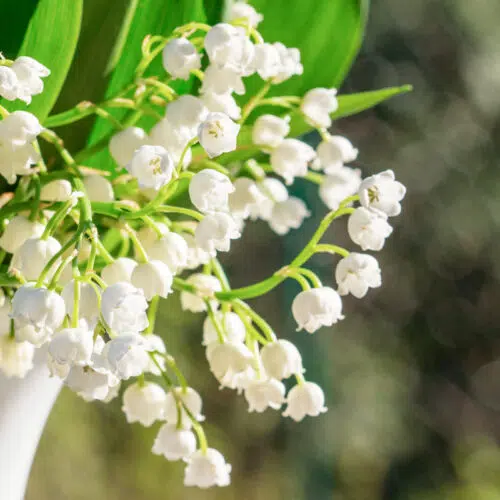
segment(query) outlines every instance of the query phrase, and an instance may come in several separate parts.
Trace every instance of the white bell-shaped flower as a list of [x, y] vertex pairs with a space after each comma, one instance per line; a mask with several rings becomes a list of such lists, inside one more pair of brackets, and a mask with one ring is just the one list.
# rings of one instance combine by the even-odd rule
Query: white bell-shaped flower
[[209, 65], [205, 70], [203, 82], [200, 91], [205, 94], [213, 93], [218, 94], [225, 94], [234, 92], [242, 96], [245, 92], [245, 87], [241, 75], [230, 68], [217, 66], [218, 65]]
[[363, 207], [358, 207], [349, 217], [347, 226], [349, 235], [353, 242], [359, 245], [364, 251], [369, 250], [379, 251], [383, 248], [386, 238], [390, 236], [393, 230], [389, 223], [387, 222], [387, 218]]
[[330, 210], [337, 210], [341, 202], [346, 198], [355, 194], [358, 190], [361, 180], [361, 171], [358, 169], [354, 169], [347, 167], [340, 167], [335, 172], [324, 177], [323, 181], [319, 189], [319, 196], [325, 204]]
[[56, 373], [51, 373], [59, 375], [63, 379], [68, 373], [72, 365], [84, 366], [90, 363], [94, 345], [93, 336], [93, 331], [81, 326], [80, 327], [63, 329], [56, 333], [48, 345], [49, 369], [55, 365], [57, 368]]
[[131, 161], [135, 151], [139, 148], [147, 143], [148, 139], [147, 133], [142, 128], [136, 127], [128, 127], [116, 133], [110, 140], [109, 145], [110, 154], [119, 166], [124, 167]]
[[392, 170], [387, 171], [371, 176], [363, 180], [359, 188], [359, 192], [360, 202], [363, 207], [370, 209], [384, 216], [396, 216], [400, 214], [401, 210], [401, 206], [399, 202], [403, 199], [406, 193], [406, 189], [404, 185], [395, 180], [395, 176]]
[[35, 347], [32, 343], [26, 342], [16, 342], [16, 340], [8, 335], [0, 335], [0, 372], [7, 377], [13, 377], [24, 378], [29, 371], [33, 368], [33, 360], [35, 352]]
[[342, 314], [342, 302], [338, 293], [330, 287], [321, 287], [300, 292], [295, 298], [292, 304], [292, 313], [298, 325], [298, 330], [304, 329], [309, 333], [313, 333], [323, 326], [330, 326], [345, 318]]
[[197, 451], [189, 457], [187, 465], [185, 469], [184, 486], [193, 486], [204, 489], [215, 486], [224, 487], [230, 485], [230, 479], [231, 465], [227, 464], [222, 454], [213, 448], [209, 448], [205, 451], [201, 450]]
[[42, 93], [44, 87], [42, 78], [50, 75], [50, 70], [38, 61], [30, 57], [22, 56], [16, 59], [10, 68], [15, 72], [18, 81], [17, 86], [17, 97], [27, 104], [30, 104], [32, 96]]
[[114, 194], [112, 185], [110, 181], [105, 177], [101, 175], [94, 174], [88, 175], [83, 178], [83, 181], [87, 197], [92, 202], [99, 202], [108, 203], [114, 201]]
[[[181, 387], [176, 387], [166, 395], [166, 399], [164, 407], [164, 420], [170, 424], [178, 425], [179, 412], [176, 399], [180, 399], [182, 408], [180, 412], [181, 420], [180, 428], [189, 429], [192, 427], [192, 422], [185, 408], [186, 408], [196, 421], [203, 421], [205, 417], [202, 414], [202, 400], [198, 392], [188, 386], [185, 390]], [[173, 390], [175, 393], [175, 397], [172, 392]]]
[[223, 94], [218, 94], [211, 92], [209, 92], [202, 95], [201, 98], [210, 113], [221, 113], [226, 115], [233, 120], [239, 120], [241, 117], [241, 110], [232, 94], [228, 92]]
[[10, 333], [11, 319], [10, 315], [11, 309], [11, 300], [7, 297], [2, 289], [0, 289], [0, 336], [5, 335]]
[[302, 358], [296, 346], [287, 340], [281, 339], [265, 345], [260, 351], [261, 361], [266, 373], [272, 378], [280, 380], [290, 377], [291, 375], [303, 373], [303, 369]]
[[[36, 238], [31, 238], [25, 241], [14, 254], [11, 263], [11, 267], [20, 271], [27, 281], [33, 281], [37, 280], [45, 266], [49, 261], [61, 248], [60, 244], [53, 236], [46, 239]], [[58, 265], [57, 261], [47, 276], [49, 279], [53, 274]]]
[[129, 385], [123, 394], [123, 401], [122, 410], [125, 414], [128, 423], [132, 423], [137, 422], [146, 427], [151, 426], [155, 421], [163, 419], [166, 394], [162, 387], [155, 383], [149, 382], [144, 382], [143, 384], [137, 383]]
[[25, 241], [31, 238], [37, 238], [41, 236], [45, 228], [45, 226], [40, 223], [35, 221], [31, 221], [27, 218], [21, 215], [15, 215], [8, 223], [0, 239], [0, 247], [8, 253], [13, 253], [17, 251]]
[[31, 167], [37, 163], [41, 157], [32, 144], [26, 144], [23, 146], [16, 147], [7, 142], [2, 142], [2, 135], [0, 129], [0, 174], [6, 179], [7, 183], [12, 184], [16, 182], [18, 176], [30, 175], [34, 172]]
[[187, 460], [196, 450], [197, 444], [196, 437], [193, 431], [189, 429], [178, 429], [176, 425], [165, 423], [160, 429], [156, 437], [152, 448], [152, 452], [157, 455], [163, 455], [168, 461]]
[[279, 42], [273, 44], [279, 56], [279, 68], [277, 73], [273, 77], [273, 84], [281, 83], [296, 75], [302, 75], [303, 71], [303, 67], [301, 63], [301, 57], [299, 49], [295, 48], [288, 48]]
[[202, 101], [198, 98], [188, 94], [184, 94], [168, 104], [166, 110], [166, 117], [168, 121], [174, 128], [179, 129], [191, 140], [196, 136], [198, 129], [202, 122], [206, 119], [208, 112]]
[[131, 284], [142, 290], [146, 299], [151, 300], [154, 296], [159, 296], [163, 298], [167, 297], [172, 292], [173, 274], [167, 265], [163, 262], [159, 260], [151, 260], [145, 263], [138, 264], [134, 269], [131, 276]]
[[191, 178], [189, 186], [189, 193], [191, 201], [196, 208], [202, 212], [221, 211], [226, 211], [228, 207], [228, 197], [235, 189], [230, 179], [225, 175], [213, 169], [206, 169], [197, 173]]
[[240, 342], [228, 342], [222, 343], [216, 342], [207, 346], [206, 354], [210, 369], [216, 378], [220, 383], [222, 387], [229, 387], [233, 377], [245, 371], [254, 364], [254, 359], [251, 351], [247, 348], [245, 344]]
[[253, 219], [259, 218], [263, 220], [269, 220], [271, 217], [274, 205], [277, 203], [283, 202], [287, 200], [289, 196], [288, 190], [282, 182], [274, 178], [268, 177], [256, 184], [263, 196], [257, 205], [249, 207], [250, 211], [250, 217]]
[[356, 160], [358, 156], [358, 151], [347, 138], [337, 135], [333, 135], [322, 141], [317, 148], [317, 154], [319, 166], [328, 175], [337, 173], [337, 171], [347, 164]]
[[332, 122], [330, 115], [332, 113], [338, 109], [337, 93], [337, 89], [316, 88], [308, 91], [303, 98], [301, 104], [301, 110], [305, 117], [308, 123], [315, 127], [322, 128], [328, 128], [331, 126]]
[[188, 245], [185, 239], [180, 235], [174, 232], [169, 232], [152, 244], [147, 248], [147, 252], [150, 258], [160, 261], [167, 265], [171, 272], [175, 273], [186, 267], [188, 254]]
[[369, 288], [376, 288], [381, 286], [381, 271], [377, 260], [371, 255], [352, 252], [338, 262], [335, 272], [335, 275], [338, 286], [338, 292], [341, 296], [350, 293], [357, 298], [361, 298], [365, 296]]
[[12, 307], [11, 316], [14, 320], [16, 340], [20, 342], [27, 341], [37, 346], [41, 345], [51, 338], [54, 333], [62, 324], [66, 313], [64, 300], [55, 292], [42, 287], [37, 288], [29, 284], [20, 286], [12, 298]]
[[170, 232], [170, 231], [167, 225], [161, 222], [155, 222], [155, 228], [148, 226], [144, 226], [137, 232], [137, 236], [147, 253], [150, 247], [156, 242], [164, 236]]
[[195, 229], [195, 236], [197, 243], [201, 248], [210, 253], [217, 251], [226, 252], [230, 250], [231, 240], [240, 238], [241, 234], [237, 222], [229, 215], [222, 212], [216, 212], [205, 216]]
[[255, 10], [253, 6], [243, 1], [235, 1], [231, 6], [229, 16], [229, 20], [231, 21], [244, 19], [248, 24], [249, 26], [254, 28], [263, 20], [263, 16]]
[[[215, 316], [224, 333], [224, 337], [228, 342], [239, 343], [244, 342], [246, 335], [246, 328], [240, 317], [235, 312], [230, 312], [216, 311]], [[203, 345], [207, 346], [215, 342], [219, 339], [216, 327], [210, 317], [208, 315], [203, 324]]]
[[28, 143], [32, 143], [43, 130], [43, 128], [36, 116], [31, 113], [24, 111], [14, 111], [6, 117], [0, 122], [0, 134], [4, 141], [8, 141], [12, 146], [17, 147], [25, 146]]
[[296, 229], [301, 226], [305, 218], [311, 216], [304, 202], [298, 198], [294, 197], [289, 197], [287, 200], [274, 204], [269, 221], [270, 228], [279, 235], [284, 235], [288, 233], [290, 229]]
[[177, 166], [180, 161], [183, 154], [183, 166], [187, 167], [190, 163], [192, 159], [192, 153], [190, 148], [185, 151], [185, 149], [188, 143], [196, 133], [196, 129], [194, 132], [184, 126], [174, 126], [169, 119], [166, 118], [159, 121], [150, 131], [150, 140], [151, 144], [161, 146], [167, 150]]
[[252, 133], [252, 140], [254, 144], [264, 148], [274, 148], [278, 146], [290, 132], [289, 117], [283, 118], [268, 114], [266, 114], [258, 117], [253, 126]]
[[203, 249], [197, 244], [196, 239], [193, 235], [186, 233], [181, 236], [186, 241], [188, 248], [187, 255], [187, 259], [185, 269], [194, 269], [200, 266], [200, 265], [208, 263], [212, 257], [214, 257], [216, 253], [215, 251], [211, 253], [207, 252]]
[[93, 364], [85, 366], [73, 366], [70, 370], [68, 375], [65, 380], [65, 384], [85, 400], [90, 401], [96, 400], [103, 401], [110, 401], [114, 395], [116, 386], [119, 384], [119, 379], [106, 368], [98, 365]]
[[271, 152], [270, 162], [272, 167], [275, 172], [284, 178], [286, 184], [292, 184], [296, 177], [303, 177], [307, 175], [309, 163], [313, 161], [316, 155], [315, 150], [305, 143], [296, 139], [285, 139]]
[[[79, 311], [79, 318], [86, 319], [89, 323], [93, 323], [99, 316], [99, 299], [93, 286], [88, 283], [80, 282], [79, 285], [79, 291], [80, 295], [78, 313]], [[73, 318], [74, 300], [75, 282], [72, 280], [66, 284], [61, 294], [65, 303], [67, 314]]]
[[328, 411], [324, 404], [325, 402], [325, 398], [324, 393], [320, 386], [312, 382], [303, 382], [293, 387], [289, 392], [287, 396], [287, 407], [283, 414], [284, 417], [289, 417], [298, 422], [302, 420], [306, 416], [317, 416]]
[[268, 80], [278, 75], [282, 69], [281, 55], [279, 50], [275, 45], [267, 43], [263, 43], [255, 45], [255, 52], [253, 64], [255, 70], [263, 80]]
[[188, 79], [192, 70], [200, 69], [201, 65], [201, 57], [193, 44], [187, 38], [176, 38], [169, 41], [165, 46], [162, 53], [162, 59], [165, 70], [174, 78], [186, 80]]
[[233, 122], [225, 113], [210, 113], [201, 124], [198, 130], [198, 138], [201, 145], [211, 159], [224, 153], [236, 150], [237, 141], [237, 137], [241, 126]]
[[18, 96], [17, 89], [18, 91], [18, 81], [16, 73], [9, 67], [5, 66], [0, 66], [0, 97], [5, 99], [11, 101], [15, 100]]
[[70, 182], [64, 179], [59, 179], [48, 183], [42, 187], [40, 195], [41, 200], [56, 202], [61, 202], [69, 200], [71, 196], [72, 192], [72, 187]]
[[112, 371], [118, 378], [126, 380], [132, 377], [136, 377], [144, 373], [148, 366], [150, 357], [148, 353], [146, 344], [142, 336], [138, 334], [125, 334], [117, 337], [108, 342], [104, 347], [103, 354], [106, 358]]
[[245, 398], [249, 406], [248, 411], [262, 413], [268, 408], [276, 410], [280, 409], [285, 400], [285, 387], [283, 383], [276, 379], [271, 379], [251, 381], [245, 390]]
[[120, 257], [110, 264], [109, 264], [102, 269], [101, 274], [102, 279], [106, 282], [107, 285], [113, 285], [120, 282], [128, 282], [130, 283], [133, 270], [134, 270], [137, 265], [136, 261], [132, 259], [124, 257]]
[[134, 153], [131, 161], [126, 167], [127, 171], [138, 180], [140, 187], [153, 189], [157, 191], [162, 187], [170, 182], [175, 169], [174, 161], [166, 149], [161, 146], [155, 146], [145, 145], [138, 148]]
[[111, 330], [119, 334], [142, 331], [148, 326], [147, 311], [148, 305], [143, 292], [127, 282], [118, 282], [105, 289], [101, 298], [101, 312], [104, 320]]
[[250, 214], [252, 210], [256, 210], [260, 203], [267, 199], [265, 195], [261, 191], [255, 181], [246, 177], [240, 177], [233, 182], [234, 190], [229, 196], [229, 212], [235, 217], [246, 219]]
[[254, 56], [254, 46], [251, 42], [246, 34], [244, 29], [240, 27], [236, 27], [226, 23], [219, 23], [211, 28], [205, 37], [204, 46], [209, 58], [211, 64], [229, 68], [241, 74], [247, 75], [250, 74], [250, 70]]
[[183, 310], [188, 310], [192, 312], [202, 312], [207, 310], [205, 300], [209, 299], [214, 307], [217, 307], [217, 302], [214, 298], [215, 293], [221, 291], [222, 287], [220, 281], [214, 276], [198, 273], [192, 275], [186, 280], [188, 284], [193, 285], [196, 289], [197, 293], [195, 294], [186, 291], [182, 291], [180, 297], [181, 305]]

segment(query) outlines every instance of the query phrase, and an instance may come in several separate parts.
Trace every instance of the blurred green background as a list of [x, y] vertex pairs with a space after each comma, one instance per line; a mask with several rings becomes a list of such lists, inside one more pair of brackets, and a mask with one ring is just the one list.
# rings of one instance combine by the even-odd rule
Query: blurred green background
[[[500, 141], [500, 35], [497, 28], [500, 4], [492, 0], [388, 0], [372, 3], [363, 49], [341, 90], [345, 93], [411, 83], [415, 92], [395, 99], [371, 111], [334, 123], [334, 132], [347, 135], [360, 150], [359, 164], [365, 175], [389, 168], [409, 187], [402, 216], [395, 220], [396, 230], [379, 256], [385, 285], [360, 301], [350, 297], [345, 300], [346, 320], [311, 337], [295, 332], [289, 309], [296, 285], [284, 286], [254, 303], [281, 335], [299, 344], [309, 378], [321, 384], [327, 393], [329, 413], [297, 424], [279, 418], [278, 413], [247, 414], [245, 401], [230, 391], [221, 391], [210, 377], [200, 342], [202, 317], [181, 314], [177, 296], [167, 300], [157, 329], [193, 385], [204, 396], [208, 438], [233, 464], [233, 486], [204, 492], [182, 487], [182, 467], [149, 453], [158, 426], [148, 429], [126, 423], [117, 400], [108, 405], [86, 403], [64, 389], [51, 415], [34, 463], [27, 500], [126, 500], [166, 498], [264, 500], [395, 500], [492, 500], [500, 498], [500, 452], [496, 444], [500, 434], [500, 372], [498, 335], [500, 322], [499, 248], [500, 180], [497, 163]], [[75, 60], [56, 108], [61, 111], [83, 99], [98, 100], [106, 88], [108, 77], [103, 75], [111, 51], [108, 41], [117, 37], [127, 2], [121, 0], [86, 0], [81, 37]], [[297, 182], [292, 189], [306, 201], [314, 214], [302, 228], [281, 240], [259, 223], [251, 224], [224, 260], [234, 287], [252, 282], [282, 266], [302, 246], [325, 211], [313, 187]], [[307, 46], [316, 27], [310, 24], [290, 35], [286, 19], [317, 9], [317, 2], [301, 0], [273, 3], [276, 17], [266, 21], [282, 26], [278, 37], [294, 36]], [[0, 37], [6, 56], [20, 44], [13, 36], [30, 17], [30, 2], [23, 2], [24, 13], [14, 1], [2, 0], [3, 18], [17, 20]], [[64, 135], [70, 149], [82, 146], [93, 122], [88, 120]], [[327, 257], [314, 260], [315, 269], [327, 284], [333, 283], [333, 261]], [[316, 62], [316, 67], [328, 67], [336, 47], [333, 39]], [[348, 245], [343, 221], [331, 229], [328, 238]], [[321, 26], [328, 29], [329, 17], [321, 19]]]

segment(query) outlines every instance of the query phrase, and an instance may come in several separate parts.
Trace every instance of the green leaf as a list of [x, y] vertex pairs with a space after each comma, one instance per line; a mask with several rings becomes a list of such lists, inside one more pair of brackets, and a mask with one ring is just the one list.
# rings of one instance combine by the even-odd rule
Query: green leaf
[[329, 87], [337, 87], [341, 85], [355, 58], [361, 45], [368, 12], [369, 0], [314, 0], [314, 2], [295, 0], [255, 0], [251, 3], [265, 16], [259, 28], [266, 41], [272, 42], [279, 41], [290, 47], [300, 48], [304, 72], [302, 76], [293, 78], [274, 89], [275, 93], [301, 95], [311, 88], [320, 86]]
[[[135, 70], [142, 57], [141, 50], [141, 43], [148, 34], [167, 36], [178, 26], [194, 20], [202, 22], [206, 20], [202, 0], [137, 0], [137, 4], [132, 0], [125, 19], [125, 28], [122, 27], [119, 39], [115, 46], [111, 62], [117, 61], [116, 66], [106, 91], [106, 97], [111, 96], [133, 81]], [[101, 169], [111, 171], [116, 167], [108, 151], [101, 151], [85, 163]], [[93, 129], [88, 144], [94, 144], [114, 130], [105, 119], [98, 118]], [[151, 66], [151, 74], [166, 75], [159, 57]], [[182, 88], [175, 89], [185, 92], [189, 89], [190, 82], [181, 82]], [[114, 113], [120, 120], [125, 113]], [[133, 15], [129, 13], [133, 10]]]
[[42, 121], [47, 117], [58, 97], [72, 62], [75, 52], [80, 31], [82, 16], [83, 0], [40, 0], [28, 26], [19, 54], [33, 57], [51, 70], [51, 75], [44, 79], [44, 90], [42, 94], [35, 96], [29, 106], [17, 101], [8, 106], [9, 110], [16, 110], [20, 109], [27, 110], [34, 114]]

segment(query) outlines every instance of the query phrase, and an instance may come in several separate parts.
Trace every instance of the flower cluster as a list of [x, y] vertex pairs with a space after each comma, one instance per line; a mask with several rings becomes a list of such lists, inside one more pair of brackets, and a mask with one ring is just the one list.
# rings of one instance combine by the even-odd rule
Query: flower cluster
[[[148, 426], [162, 422], [151, 451], [170, 460], [185, 460], [185, 485], [203, 488], [229, 485], [231, 467], [217, 450], [209, 447], [203, 428], [202, 397], [189, 384], [154, 324], [159, 300], [179, 292], [183, 311], [206, 314], [201, 341], [206, 350], [207, 366], [219, 384], [244, 396], [250, 412], [283, 409], [282, 415], [297, 421], [326, 412], [324, 391], [306, 377], [300, 352], [292, 343], [277, 336], [271, 325], [246, 302], [271, 290], [287, 279], [295, 279], [303, 289], [293, 300], [292, 311], [298, 329], [311, 333], [342, 320], [342, 297], [350, 293], [359, 299], [382, 282], [376, 257], [319, 242], [333, 221], [347, 215], [347, 233], [362, 250], [380, 250], [393, 230], [388, 219], [399, 214], [405, 191], [391, 170], [362, 179], [360, 170], [349, 166], [359, 154], [348, 139], [327, 133], [339, 104], [336, 89], [314, 88], [303, 96], [268, 97], [268, 91], [303, 71], [299, 50], [265, 42], [256, 28], [262, 17], [249, 4], [235, 2], [229, 21], [212, 27], [194, 22], [176, 29], [171, 37], [148, 37], [142, 45], [143, 58], [138, 67], [136, 83], [101, 105], [83, 103], [71, 111], [49, 117], [43, 125], [29, 112], [0, 110], [0, 174], [14, 187], [4, 195], [1, 216], [0, 370], [8, 376], [22, 377], [32, 368], [35, 351], [43, 348], [49, 372], [86, 400], [110, 401], [121, 393], [126, 420]], [[228, 251], [250, 220], [263, 219], [279, 236], [299, 227], [310, 213], [302, 200], [289, 195], [288, 188], [298, 177], [319, 185], [319, 195], [330, 210], [305, 247], [290, 264], [263, 281], [233, 290], [217, 255]], [[90, 149], [70, 154], [52, 128], [71, 123], [93, 112], [110, 122], [117, 130], [104, 142], [116, 164], [112, 174], [85, 166]], [[0, 61], [0, 96], [26, 101], [43, 90], [41, 78], [50, 72], [31, 58]], [[335, 269], [336, 287], [325, 286], [305, 264], [320, 251], [342, 256]], [[316, 150], [296, 137], [292, 117], [321, 133], [322, 141]], [[177, 95], [170, 84], [174, 79], [199, 79], [197, 95]], [[245, 79], [253, 74], [264, 80], [260, 92], [247, 97]], [[61, 160], [44, 163], [38, 141], [50, 143]], [[166, 75], [144, 76], [152, 60], [161, 54]], [[108, 110], [122, 104], [133, 112], [120, 122]], [[159, 115], [155, 125], [146, 131], [138, 121], [146, 114]], [[260, 106], [274, 107], [276, 114], [259, 114]], [[189, 205], [179, 203], [181, 193], [187, 192]], [[204, 53], [209, 62], [203, 67]]]

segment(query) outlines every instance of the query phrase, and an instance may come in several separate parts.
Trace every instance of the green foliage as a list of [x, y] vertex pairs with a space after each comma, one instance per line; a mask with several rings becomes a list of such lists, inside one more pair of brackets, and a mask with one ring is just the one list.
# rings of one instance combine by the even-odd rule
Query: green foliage
[[51, 74], [45, 81], [43, 95], [35, 96], [29, 107], [18, 101], [9, 105], [9, 110], [26, 109], [38, 116], [39, 120], [44, 120], [48, 115], [59, 95], [72, 62], [75, 52], [80, 31], [83, 6], [83, 0], [40, 0], [29, 23], [19, 54], [33, 57], [51, 69]]

